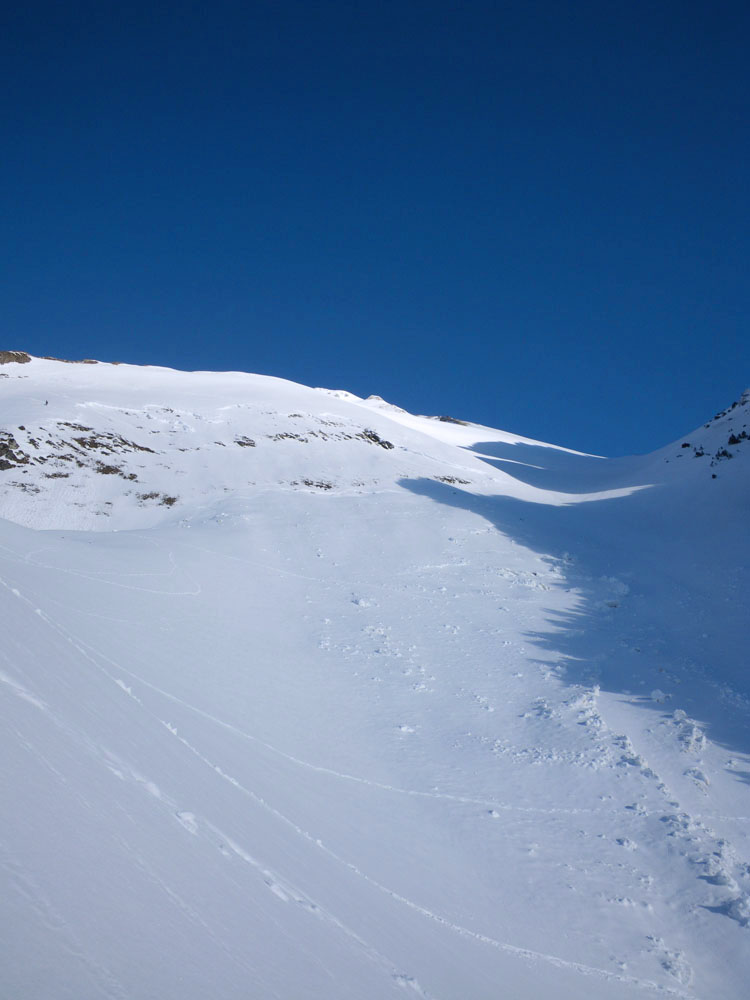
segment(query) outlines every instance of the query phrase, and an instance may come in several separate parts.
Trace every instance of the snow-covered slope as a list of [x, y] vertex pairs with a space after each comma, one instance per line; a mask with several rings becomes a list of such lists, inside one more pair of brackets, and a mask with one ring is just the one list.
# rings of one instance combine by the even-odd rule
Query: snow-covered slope
[[750, 396], [684, 439], [650, 456], [610, 461], [447, 418], [416, 417], [384, 402], [263, 377], [18, 358], [0, 357], [0, 656], [3, 780], [0, 880], [2, 998], [149, 998], [189, 1000], [423, 997], [450, 1000], [665, 996], [744, 998], [750, 970], [750, 689], [746, 668]]

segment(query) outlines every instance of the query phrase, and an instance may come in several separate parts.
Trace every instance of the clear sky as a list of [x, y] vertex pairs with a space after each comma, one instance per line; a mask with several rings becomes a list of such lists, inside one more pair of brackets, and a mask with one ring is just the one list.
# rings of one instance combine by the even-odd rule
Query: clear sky
[[64, 357], [89, 357], [187, 368], [248, 370], [385, 398], [419, 413], [447, 413], [599, 454], [648, 451], [694, 428], [750, 385], [750, 3], [528, 0], [509, 2], [426, 0], [247, 0], [243, 2], [39, 3], [29, 0], [0, 14], [2, 97], [0, 253], [2, 347]]

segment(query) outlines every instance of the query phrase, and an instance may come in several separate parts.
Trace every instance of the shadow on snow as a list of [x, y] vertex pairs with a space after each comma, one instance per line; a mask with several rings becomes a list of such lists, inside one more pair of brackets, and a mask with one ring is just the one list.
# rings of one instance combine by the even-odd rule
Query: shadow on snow
[[[580, 599], [577, 609], [564, 614], [548, 610], [549, 630], [526, 634], [537, 646], [562, 657], [568, 684], [597, 685], [668, 718], [679, 708], [705, 728], [713, 741], [741, 754], [750, 751], [750, 691], [745, 669], [741, 615], [730, 613], [734, 590], [716, 594], [722, 568], [710, 574], [711, 539], [702, 537], [700, 524], [672, 517], [675, 501], [663, 482], [624, 496], [556, 506], [500, 495], [478, 495], [456, 486], [427, 478], [401, 481], [403, 488], [441, 504], [472, 512], [520, 544], [541, 555], [563, 574], [559, 586], [575, 590]], [[491, 442], [470, 449], [513, 478], [536, 488], [571, 494], [597, 492], [623, 485], [629, 470], [632, 487], [646, 486], [636, 469], [637, 459], [609, 460], [571, 454], [537, 446]]]

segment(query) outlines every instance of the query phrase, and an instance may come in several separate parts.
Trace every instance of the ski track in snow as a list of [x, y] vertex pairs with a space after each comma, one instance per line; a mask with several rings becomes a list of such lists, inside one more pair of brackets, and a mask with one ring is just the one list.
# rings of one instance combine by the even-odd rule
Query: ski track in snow
[[[426, 1000], [440, 1000], [435, 995], [424, 990], [415, 978], [405, 973], [330, 911], [310, 897], [286, 878], [258, 860], [235, 840], [225, 834], [209, 820], [181, 808], [151, 780], [102, 746], [97, 745], [63, 723], [42, 703], [26, 693], [22, 686], [10, 681], [10, 685], [16, 694], [21, 687], [24, 697], [47, 715], [51, 722], [76, 744], [84, 747], [88, 754], [100, 762], [119, 780], [128, 780], [144, 790], [152, 802], [158, 803], [172, 815], [189, 834], [196, 835], [204, 828], [209, 831], [217, 849], [226, 855], [225, 845], [235, 855], [259, 874], [270, 891], [284, 903], [292, 902], [354, 942], [369, 959], [383, 969], [398, 984], [409, 988]], [[143, 710], [154, 722], [162, 725], [196, 757], [216, 774], [305, 839], [341, 863], [339, 858], [285, 816], [214, 765], [189, 743], [175, 733], [171, 726], [149, 712], [130, 689], [95, 661], [93, 652], [42, 611], [35, 607], [35, 613], [51, 628], [77, 649], [80, 655], [100, 671]], [[191, 921], [199, 924], [232, 961], [238, 964], [247, 975], [252, 973], [216, 936], [197, 912], [166, 884], [140, 854], [136, 853], [122, 836], [117, 836], [117, 842], [138, 868], [160, 887], [180, 911]], [[127, 993], [105, 971], [89, 962], [99, 978], [106, 977], [106, 996], [116, 1000], [127, 1000]], [[71, 947], [71, 954], [85, 962], [85, 953]], [[32, 606], [15, 588], [9, 588], [20, 599]], [[0, 856], [0, 864], [11, 870], [10, 862]], [[47, 905], [37, 901], [36, 907], [41, 913]], [[56, 924], [63, 929], [64, 923], [60, 917]], [[0, 584], [9, 587], [3, 579]]]
[[[566, 959], [503, 942], [455, 923], [382, 884], [326, 846], [321, 840], [314, 837], [268, 803], [227, 774], [205, 757], [187, 741], [176, 734], [168, 723], [163, 723], [181, 742], [205, 764], [228, 782], [291, 828], [300, 836], [380, 892], [432, 921], [464, 938], [469, 938], [519, 958], [533, 962], [541, 961], [562, 969], [567, 969], [584, 975], [618, 982], [644, 990], [697, 1000], [696, 994], [688, 993], [634, 977], [617, 974]], [[243, 859], [259, 868], [259, 863], [243, 855]], [[295, 902], [310, 902], [304, 898]], [[236, 845], [230, 844], [233, 850], [237, 850]], [[268, 871], [263, 875], [272, 875]], [[337, 921], [336, 926], [343, 926]], [[270, 887], [276, 889], [278, 885]]]
[[[479, 799], [442, 792], [403, 788], [333, 769], [304, 760], [286, 752], [271, 744], [226, 722], [164, 690], [141, 676], [109, 659], [88, 646], [93, 654], [106, 660], [114, 667], [151, 690], [221, 727], [241, 738], [259, 745], [265, 749], [300, 767], [343, 780], [403, 795], [444, 800], [502, 810], [552, 815], [557, 814], [572, 815], [592, 813], [602, 811], [579, 808], [553, 808], [522, 806], [493, 799]], [[35, 612], [68, 641], [74, 643], [84, 655], [83, 648], [86, 644], [81, 640], [75, 640], [52, 618], [40, 609], [34, 608]], [[135, 587], [126, 587], [131, 589], [168, 596], [194, 596], [193, 592], [181, 594], [169, 591], [158, 591]], [[0, 578], [0, 583], [33, 608], [33, 603]], [[43, 566], [46, 568], [69, 572], [59, 567]], [[273, 567], [278, 572], [286, 571]], [[298, 577], [307, 580], [314, 578]]]
[[97, 992], [97, 997], [103, 997], [109, 1000], [132, 1000], [131, 995], [119, 980], [107, 969], [95, 960], [52, 904], [32, 874], [14, 858], [6, 844], [0, 839], [0, 867], [7, 873], [9, 883], [13, 890], [29, 904], [40, 922], [62, 947], [66, 954], [81, 966], [85, 975]]
[[[129, 780], [141, 788], [154, 800], [160, 801], [164, 798], [158, 786], [105, 747], [92, 741], [60, 720], [47, 706], [35, 699], [26, 699], [41, 710], [52, 724], [71, 742], [82, 749], [88, 757], [105, 766], [108, 771], [120, 780]], [[252, 969], [223, 943], [195, 909], [189, 904], [162, 879], [141, 853], [133, 849], [122, 834], [116, 834], [115, 839], [121, 849], [141, 872], [162, 891], [187, 919], [196, 924], [209, 936], [220, 951], [246, 975], [252, 974]], [[93, 810], [92, 804], [84, 799], [76, 789], [70, 789], [62, 775], [40, 751], [17, 732], [18, 743], [34, 756], [60, 780], [66, 784], [66, 792], [79, 799], [86, 810]], [[125, 1000], [129, 995], [104, 968], [96, 966], [98, 973], [116, 985], [116, 991], [105, 995]], [[142, 704], [129, 688], [115, 681], [118, 686], [142, 708]], [[55, 929], [64, 931], [65, 936], [72, 933], [59, 916], [55, 924]], [[177, 816], [186, 828], [190, 829], [189, 814]], [[52, 911], [51, 906], [39, 896], [41, 901], [37, 908], [41, 913], [45, 908]], [[71, 954], [82, 959], [86, 958], [82, 949], [71, 949]], [[32, 884], [27, 878], [24, 883]], [[72, 637], [66, 637], [75, 644]], [[6, 865], [0, 857], [0, 864]], [[0, 852], [3, 846], [0, 841]]]
[[83, 572], [66, 567], [50, 565], [31, 559], [29, 554], [23, 561], [36, 567], [78, 577], [108, 586], [162, 596], [175, 597], [198, 597], [202, 592], [201, 586], [195, 581], [182, 569], [182, 574], [188, 578], [193, 585], [192, 589], [184, 591], [156, 589], [122, 583], [116, 580], [107, 579], [106, 576], [137, 577], [163, 577], [168, 578], [176, 575], [178, 570], [173, 553], [169, 551], [168, 558], [172, 567], [171, 571], [167, 573], [135, 574], [122, 573], [118, 571]]
[[[101, 660], [158, 694], [246, 740], [256, 743], [296, 765], [348, 781], [352, 781], [390, 792], [526, 812], [577, 814], [594, 810], [568, 810], [521, 807], [441, 793], [398, 788], [309, 763], [284, 752], [188, 703], [140, 677], [99, 652], [69, 632], [5, 581], [0, 579], [2, 585], [30, 607], [43, 622], [74, 647], [87, 662], [104, 675], [156, 723], [164, 727], [213, 773], [292, 830], [300, 837], [371, 887], [423, 917], [464, 939], [470, 939], [509, 955], [532, 963], [541, 962], [585, 976], [619, 983], [644, 991], [691, 1000], [701, 1000], [696, 994], [624, 974], [616, 973], [502, 941], [458, 924], [379, 882], [329, 848], [324, 843], [224, 771], [176, 732], [172, 726], [149, 711], [131, 689], [102, 665]], [[423, 990], [415, 979], [398, 970], [387, 958], [328, 910], [251, 854], [206, 818], [200, 818], [165, 795], [157, 785], [105, 750], [57, 720], [47, 707], [32, 695], [27, 699], [50, 716], [53, 722], [121, 779], [126, 777], [145, 790], [151, 799], [166, 808], [191, 835], [198, 835], [203, 827], [210, 832], [221, 851], [223, 843], [239, 858], [260, 874], [270, 891], [284, 902], [293, 902], [355, 942], [370, 959], [385, 969], [395, 981], [410, 988], [427, 1000], [439, 999]], [[179, 896], [158, 879], [160, 885], [176, 906], [192, 920], [203, 921]], [[122, 840], [123, 847], [132, 855], [131, 848]], [[136, 860], [139, 867], [145, 867], [142, 859]], [[111, 993], [113, 1000], [123, 994]]]
[[197, 707], [156, 685], [97, 651], [81, 640], [74, 638], [39, 608], [34, 610], [48, 624], [77, 648], [83, 656], [123, 690], [137, 701], [129, 688], [120, 680], [114, 677], [93, 658], [98, 657], [107, 662], [114, 668], [152, 691], [245, 740], [258, 745], [297, 766], [318, 773], [400, 795], [442, 800], [503, 810], [534, 814], [555, 815], [559, 814], [566, 815], [595, 814], [609, 811], [602, 809], [521, 806], [512, 803], [500, 802], [495, 799], [480, 799], [443, 792], [404, 788], [376, 781], [368, 778], [339, 771], [301, 759]]
[[[4, 671], [0, 671], [0, 683], [5, 684], [16, 696], [42, 710], [48, 709], [45, 702], [27, 690], [23, 684], [8, 675]], [[0, 651], [0, 655], [10, 664], [7, 656], [4, 651]]]

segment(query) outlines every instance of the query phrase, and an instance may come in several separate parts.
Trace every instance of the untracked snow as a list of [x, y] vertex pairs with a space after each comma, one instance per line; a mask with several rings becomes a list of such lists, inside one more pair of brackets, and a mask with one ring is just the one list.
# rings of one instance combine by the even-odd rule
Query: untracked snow
[[381, 1000], [391, 997], [461, 1000], [671, 997], [740, 1000], [750, 980], [750, 687], [747, 660], [750, 452], [750, 395], [683, 439], [652, 455], [611, 461], [456, 420], [412, 415], [388, 403], [261, 376], [61, 362], [0, 354], [0, 482], [0, 748], [3, 764], [0, 839], [1, 998], [9, 1000]]

